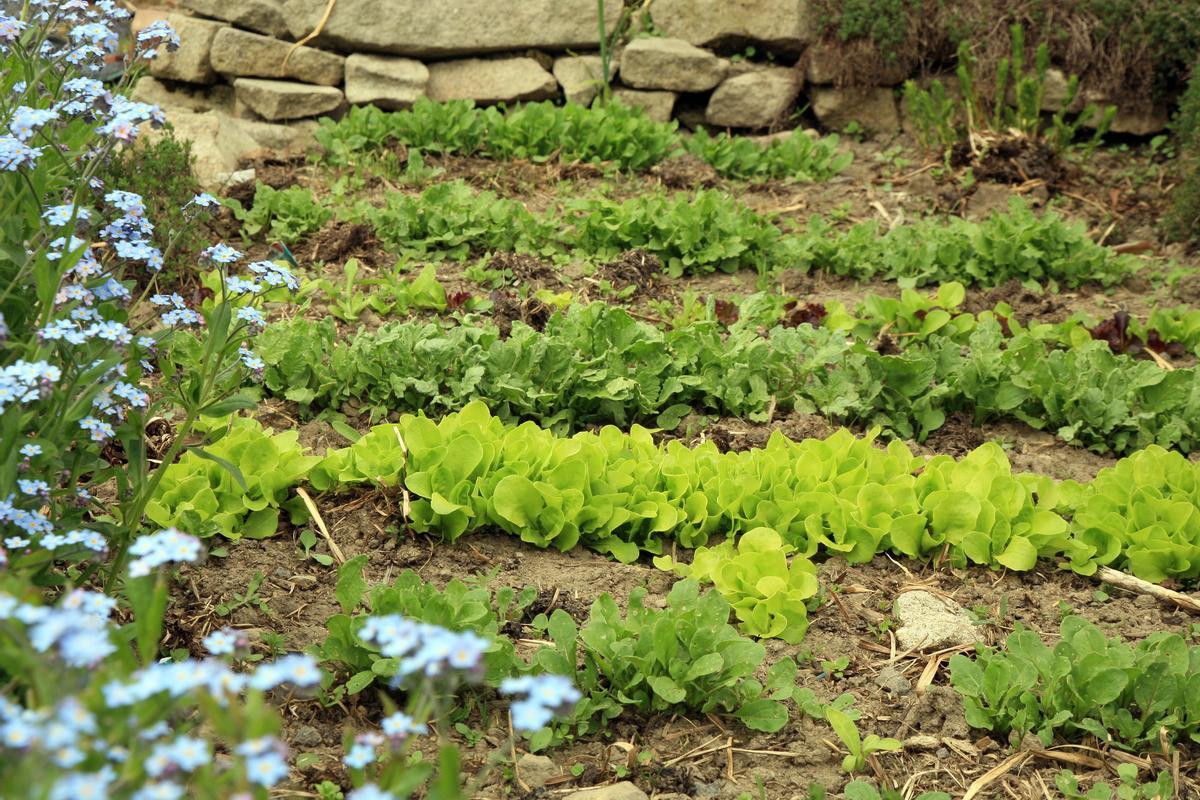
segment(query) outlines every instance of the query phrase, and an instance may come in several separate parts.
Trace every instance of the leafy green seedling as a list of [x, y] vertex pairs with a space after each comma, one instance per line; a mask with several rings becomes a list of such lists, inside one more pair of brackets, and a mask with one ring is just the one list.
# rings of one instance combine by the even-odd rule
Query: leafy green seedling
[[1169, 772], [1160, 772], [1154, 781], [1143, 784], [1139, 782], [1139, 771], [1135, 765], [1123, 763], [1117, 766], [1118, 784], [1115, 789], [1106, 783], [1097, 782], [1085, 791], [1082, 787], [1078, 778], [1071, 771], [1064, 769], [1055, 777], [1055, 784], [1066, 800], [1166, 800], [1174, 796], [1174, 785]]
[[1045, 746], [1063, 738], [1075, 742], [1091, 736], [1113, 747], [1139, 752], [1162, 741], [1200, 741], [1200, 703], [1196, 702], [1200, 685], [1200, 647], [1188, 645], [1180, 635], [1160, 631], [1131, 646], [1120, 638], [1108, 638], [1093, 624], [1077, 616], [1068, 616], [1061, 624], [1059, 638], [1051, 648], [1036, 634], [1020, 627], [1008, 637], [1002, 649], [981, 648], [973, 659], [961, 654], [951, 658], [951, 684], [963, 697], [967, 724], [1018, 740], [1028, 733], [1037, 734]]
[[867, 765], [867, 760], [873, 753], [899, 750], [902, 746], [901, 742], [893, 738], [883, 738], [873, 734], [862, 738], [854, 721], [844, 713], [829, 706], [825, 711], [826, 719], [849, 753], [843, 760], [842, 767], [844, 771], [851, 774], [863, 771]]
[[316, 535], [311, 528], [306, 528], [299, 534], [299, 542], [303, 550], [300, 556], [305, 559], [310, 559], [323, 566], [329, 566], [333, 564], [333, 558], [326, 554], [313, 551], [317, 544], [317, 539]]
[[344, 795], [340, 787], [336, 784], [327, 780], [322, 782], [315, 787], [316, 793], [318, 800], [344, 800]]
[[831, 660], [821, 659], [821, 672], [819, 677], [832, 680], [833, 679], [840, 680], [844, 678], [845, 670], [849, 667], [850, 661], [849, 656], [842, 656]]
[[265, 578], [262, 572], [256, 571], [249, 583], [245, 592], [240, 595], [235, 595], [233, 599], [219, 604], [215, 608], [215, 612], [218, 616], [227, 617], [237, 610], [244, 607], [253, 607], [270, 616], [274, 615], [265, 600], [257, 595]]
[[463, 736], [465, 744], [467, 748], [473, 748], [479, 744], [479, 742], [483, 740], [484, 736], [483, 732], [472, 728], [463, 722], [458, 722], [454, 724], [454, 728], [459, 734]]

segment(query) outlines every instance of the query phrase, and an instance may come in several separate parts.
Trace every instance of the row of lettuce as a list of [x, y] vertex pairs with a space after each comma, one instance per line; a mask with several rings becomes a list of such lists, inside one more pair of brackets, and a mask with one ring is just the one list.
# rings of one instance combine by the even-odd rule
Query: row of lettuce
[[[839, 555], [854, 563], [866, 562], [883, 552], [959, 565], [978, 564], [1029, 571], [1043, 558], [1088, 575], [1102, 564], [1124, 569], [1149, 581], [1200, 577], [1200, 466], [1154, 445], [1127, 457], [1085, 484], [1013, 471], [1002, 448], [989, 442], [959, 460], [947, 456], [919, 457], [897, 440], [883, 448], [843, 430], [827, 438], [792, 441], [776, 433], [764, 448], [722, 453], [711, 441], [692, 448], [675, 441], [659, 445], [648, 430], [635, 426], [626, 434], [611, 426], [565, 438], [531, 423], [508, 426], [477, 401], [437, 422], [418, 415], [376, 427], [346, 448], [330, 450], [322, 457], [307, 455], [292, 432], [272, 435], [252, 419], [234, 418], [222, 423], [204, 457], [190, 452], [170, 468], [147, 512], [154, 523], [231, 536], [267, 537], [275, 533], [281, 508], [302, 521], [305, 511], [289, 490], [302, 482], [321, 492], [369, 486], [405, 491], [403, 524], [450, 540], [484, 529], [506, 531], [535, 546], [567, 550], [580, 544], [629, 563], [643, 554], [661, 555], [674, 543], [691, 549], [769, 528], [798, 559]], [[744, 544], [713, 556], [731, 561], [748, 551]], [[768, 582], [748, 581], [739, 590], [758, 591]]]
[[[956, 311], [962, 291], [943, 290], [946, 308], [928, 308], [936, 299], [871, 300], [853, 314], [838, 305], [816, 309], [808, 320], [789, 328], [775, 323], [793, 313], [767, 295], [749, 298], [738, 321], [727, 327], [711, 311], [667, 329], [635, 319], [628, 311], [602, 303], [574, 306], [551, 316], [541, 331], [517, 322], [506, 335], [491, 321], [447, 327], [442, 321], [403, 320], [344, 338], [330, 319], [319, 323], [299, 319], [269, 326], [259, 339], [265, 390], [312, 411], [353, 409], [372, 417], [421, 410], [431, 414], [455, 411], [481, 399], [507, 422], [530, 420], [557, 431], [574, 431], [590, 425], [643, 423], [672, 430], [692, 412], [761, 420], [786, 412], [819, 413], [840, 424], [880, 428], [889, 436], [922, 440], [954, 414], [967, 413], [977, 422], [1013, 418], [1094, 451], [1124, 454], [1154, 444], [1188, 453], [1200, 448], [1200, 378], [1195, 368], [1165, 369], [1153, 361], [1115, 353], [1108, 342], [1094, 340], [1082, 323], [1020, 325], [1006, 306], [977, 314]], [[1190, 341], [1182, 313], [1175, 331]], [[765, 335], [759, 323], [776, 324]], [[890, 330], [884, 347], [879, 333]]]
[[339, 120], [323, 119], [315, 136], [327, 151], [327, 160], [336, 165], [360, 165], [373, 154], [401, 146], [432, 153], [536, 162], [587, 163], [633, 172], [645, 170], [672, 156], [689, 153], [710, 165], [722, 176], [736, 179], [786, 179], [804, 182], [824, 181], [843, 171], [853, 161], [852, 153], [839, 149], [837, 135], [817, 138], [799, 130], [764, 142], [723, 134], [713, 137], [704, 132], [688, 137], [681, 136], [676, 122], [660, 123], [647, 118], [640, 109], [615, 103], [591, 108], [575, 105], [557, 106], [548, 102], [523, 104], [510, 110], [495, 107], [478, 108], [470, 101], [461, 100], [438, 103], [422, 97], [409, 109], [389, 113], [374, 107], [355, 107]]
[[[336, 593], [343, 612], [328, 619], [329, 636], [312, 651], [337, 678], [331, 695], [356, 694], [389, 679], [399, 665], [364, 634], [373, 614], [384, 612], [481, 635], [491, 642], [485, 661], [483, 686], [496, 688], [509, 676], [540, 670], [573, 675], [583, 696], [568, 719], [533, 734], [529, 747], [534, 750], [603, 731], [613, 721], [631, 712], [642, 717], [686, 713], [730, 715], [751, 729], [773, 732], [786, 726], [791, 709], [829, 725], [848, 753], [842, 768], [851, 773], [866, 771], [870, 754], [900, 749], [902, 742], [860, 732], [864, 719], [849, 691], [828, 702], [801, 682], [797, 662], [786, 656], [768, 664], [767, 648], [747, 637], [730, 624], [731, 611], [741, 616], [741, 609], [691, 579], [676, 582], [660, 606], [647, 604], [644, 587], [630, 592], [624, 613], [610, 594], [599, 595], [586, 618], [577, 620], [560, 607], [547, 614], [533, 614], [536, 589], [489, 588], [483, 580], [451, 581], [441, 589], [408, 570], [393, 581], [369, 586], [362, 576], [368, 557], [359, 555], [339, 568]], [[1032, 733], [1045, 746], [1094, 738], [1121, 749], [1144, 752], [1200, 735], [1200, 705], [1196, 701], [1200, 646], [1189, 646], [1178, 633], [1159, 632], [1133, 645], [1108, 636], [1080, 616], [1064, 617], [1058, 639], [1048, 645], [1035, 633], [1022, 629], [1010, 635], [1002, 648], [980, 647], [974, 658], [959, 653], [950, 661], [952, 686], [962, 698], [969, 725], [1015, 742]], [[530, 628], [540, 644], [526, 659], [518, 656], [512, 636]], [[468, 686], [475, 699], [487, 703], [487, 693]], [[789, 602], [803, 615], [805, 605], [792, 598]]]
[[557, 259], [604, 260], [637, 247], [657, 257], [671, 276], [752, 269], [763, 275], [783, 269], [815, 269], [857, 279], [882, 278], [913, 287], [957, 280], [971, 285], [994, 286], [1013, 280], [1078, 286], [1087, 282], [1115, 285], [1137, 269], [1139, 261], [1092, 242], [1083, 224], [1070, 222], [1052, 212], [1039, 215], [1019, 199], [979, 222], [953, 217], [943, 221], [925, 219], [889, 228], [872, 219], [843, 229], [817, 215], [801, 230], [784, 230], [771, 214], [760, 214], [720, 190], [700, 190], [690, 194], [657, 191], [621, 200], [597, 194], [563, 201], [542, 213], [531, 212], [521, 201], [474, 189], [460, 180], [435, 184], [418, 193], [389, 192], [378, 204], [350, 197], [317, 198], [305, 187], [276, 190], [262, 184], [249, 210], [233, 205], [248, 236], [267, 231], [271, 238], [292, 244], [314, 233], [335, 218], [370, 225], [384, 245], [401, 259], [463, 259], [489, 252], [519, 252]]

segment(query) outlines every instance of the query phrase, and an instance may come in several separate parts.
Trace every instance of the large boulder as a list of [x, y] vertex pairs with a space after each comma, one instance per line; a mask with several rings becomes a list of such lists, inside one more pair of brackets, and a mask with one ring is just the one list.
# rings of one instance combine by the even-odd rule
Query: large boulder
[[796, 69], [776, 68], [750, 72], [729, 79], [722, 83], [710, 97], [705, 114], [705, 120], [708, 124], [719, 127], [763, 129], [783, 120], [793, 108], [804, 82]]
[[[1136, 136], [1149, 136], [1165, 132], [1169, 127], [1171, 120], [1171, 114], [1169, 108], [1162, 104], [1156, 104], [1140, 112], [1134, 112], [1122, 111], [1118, 106], [1118, 112], [1112, 121], [1109, 132], [1120, 134], [1128, 134]], [[1093, 119], [1088, 127], [1095, 127], [1099, 122]]]
[[644, 37], [631, 41], [623, 52], [621, 59], [622, 82], [632, 87], [646, 89], [659, 89], [683, 92], [702, 92], [712, 89], [724, 79], [728, 70], [728, 62], [709, 52], [680, 39], [655, 37]]
[[440, 102], [456, 99], [469, 99], [481, 104], [492, 104], [500, 102], [533, 101], [549, 99], [557, 95], [558, 84], [553, 75], [545, 69], [534, 58], [519, 57], [496, 59], [466, 59], [433, 63], [429, 65], [428, 97]]
[[614, 89], [613, 96], [615, 101], [630, 107], [640, 108], [648, 118], [654, 121], [665, 123], [671, 120], [678, 97], [677, 93], [668, 91], [648, 90], [640, 90], [622, 87]]
[[[443, 57], [476, 53], [537, 48], [555, 50], [598, 48], [599, 27], [595, 0], [456, 0], [452, 3], [427, 0], [338, 0], [317, 41], [350, 52], [371, 51], [418, 57]], [[299, 39], [317, 28], [328, 6], [327, 0], [285, 0], [284, 7], [292, 35]], [[605, 7], [608, 28], [614, 27], [622, 9], [621, 2], [608, 2]]]
[[344, 96], [341, 90], [335, 87], [319, 86], [286, 81], [254, 78], [237, 78], [234, 83], [237, 101], [268, 121], [276, 121], [308, 118], [330, 113], [341, 107], [344, 102]]
[[808, 0], [656, 0], [650, 9], [655, 25], [668, 36], [680, 38], [699, 46], [722, 45], [738, 45], [750, 42], [760, 42], [774, 49], [797, 52], [807, 44], [816, 40], [819, 34], [818, 20]]
[[[1057, 112], [1063, 108], [1069, 97], [1070, 79], [1063, 71], [1055, 67], [1047, 68], [1043, 85], [1044, 93], [1042, 107], [1043, 111]], [[1072, 110], [1079, 110], [1082, 106], [1082, 97], [1078, 91], [1072, 101]]]
[[[155, 7], [139, 6], [130, 21], [130, 32], [135, 37], [144, 29], [155, 22], [166, 21], [173, 12], [169, 9]], [[0, 11], [4, 8], [0, 1]]]
[[872, 133], [888, 135], [898, 132], [901, 125], [894, 91], [889, 88], [836, 88], [822, 87], [813, 89], [811, 96], [813, 113], [826, 129], [841, 130], [853, 122]]
[[199, 15], [226, 21], [237, 26], [278, 38], [285, 38], [291, 34], [284, 16], [281, 0], [182, 0], [183, 7]]
[[317, 85], [336, 86], [342, 83], [346, 59], [340, 55], [305, 46], [297, 47], [283, 40], [226, 27], [217, 33], [212, 44], [210, 60], [213, 69], [222, 75], [240, 77], [286, 78]]
[[181, 14], [167, 14], [166, 19], [180, 37], [181, 45], [175, 52], [168, 52], [166, 48], [160, 48], [156, 58], [150, 62], [150, 73], [155, 77], [198, 84], [211, 84], [216, 82], [218, 77], [210, 62], [211, 47], [217, 33], [228, 26], [224, 23], [198, 19]]
[[[565, 98], [569, 102], [585, 106], [590, 105], [600, 91], [603, 81], [603, 70], [601, 57], [593, 55], [566, 56], [556, 59], [553, 65], [553, 74], [562, 88]], [[616, 63], [610, 63], [610, 69], [615, 76], [617, 69]]]
[[418, 98], [425, 96], [430, 78], [429, 69], [419, 61], [399, 57], [353, 54], [346, 59], [345, 92], [348, 103], [358, 105], [373, 104], [385, 109], [397, 109], [410, 107]]

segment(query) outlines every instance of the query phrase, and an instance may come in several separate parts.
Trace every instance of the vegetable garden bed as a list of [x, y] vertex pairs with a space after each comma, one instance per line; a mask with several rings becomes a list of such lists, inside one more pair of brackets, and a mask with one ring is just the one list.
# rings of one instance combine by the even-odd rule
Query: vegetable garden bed
[[[362, 108], [321, 126], [322, 158], [256, 165], [262, 182], [235, 198], [156, 197], [192, 240], [213, 238], [199, 258], [155, 247], [143, 198], [88, 182], [127, 131], [41, 112], [49, 96], [1, 81], [32, 106], [13, 111], [0, 180], [12, 213], [3, 251], [0, 484], [0, 795], [45, 798], [257, 797], [604, 798], [1135, 798], [1200, 797], [1200, 463], [1200, 310], [1195, 255], [1163, 244], [1151, 226], [1168, 198], [1161, 143], [1066, 158], [1055, 185], [988, 183], [914, 147], [794, 133], [770, 140], [682, 132], [619, 106], [486, 109], [424, 101], [401, 113]], [[149, 124], [152, 110], [103, 98], [93, 83], [57, 88], [114, 125]], [[62, 139], [60, 162], [27, 145], [35, 134]], [[146, 145], [143, 159], [179, 159], [178, 144]], [[17, 43], [24, 30], [0, 15], [0, 43]], [[5, 57], [25, 65], [43, 63], [19, 46]], [[146, 40], [170, 45], [161, 26]]]

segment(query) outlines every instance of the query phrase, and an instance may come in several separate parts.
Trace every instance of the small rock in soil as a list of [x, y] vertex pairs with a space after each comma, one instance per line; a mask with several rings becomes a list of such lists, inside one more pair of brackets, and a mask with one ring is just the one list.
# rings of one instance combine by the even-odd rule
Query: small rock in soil
[[304, 725], [299, 727], [292, 733], [291, 740], [292, 744], [302, 747], [315, 747], [323, 744], [323, 739], [320, 733], [312, 726]]
[[614, 784], [587, 789], [567, 795], [563, 800], [648, 800], [647, 794], [630, 782], [625, 781]]
[[908, 694], [911, 690], [911, 682], [893, 666], [887, 666], [875, 677], [874, 683], [886, 692], [898, 696]]
[[941, 741], [939, 737], [926, 734], [920, 734], [909, 737], [903, 741], [904, 750], [915, 751], [930, 751], [935, 750], [941, 746]]
[[517, 762], [517, 770], [522, 781], [531, 788], [535, 789], [543, 787], [548, 780], [561, 774], [560, 770], [553, 760], [545, 756], [532, 754], [524, 754]]
[[937, 649], [975, 644], [980, 638], [970, 617], [961, 607], [949, 600], [927, 591], [915, 590], [902, 593], [893, 602], [893, 613], [901, 625], [896, 633], [899, 646], [905, 650], [916, 649]]

